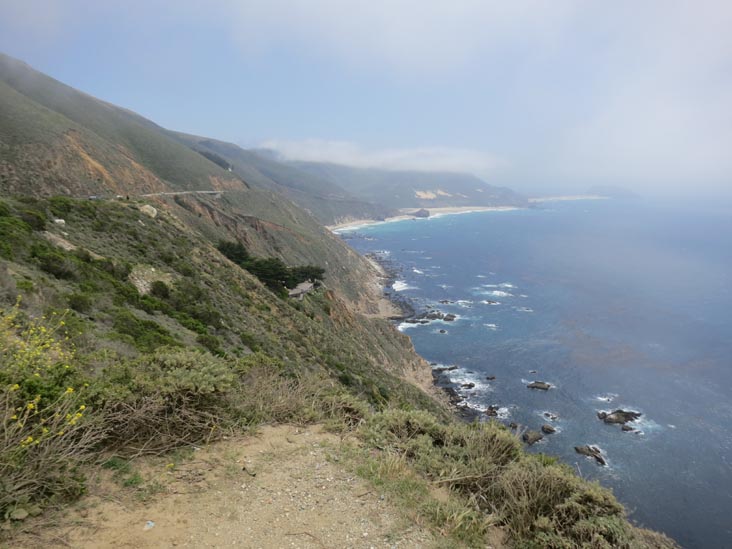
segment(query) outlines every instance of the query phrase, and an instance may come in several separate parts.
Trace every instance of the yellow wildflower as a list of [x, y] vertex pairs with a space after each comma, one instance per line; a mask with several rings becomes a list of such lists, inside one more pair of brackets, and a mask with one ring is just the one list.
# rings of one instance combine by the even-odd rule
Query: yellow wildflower
[[27, 410], [33, 410], [35, 408], [35, 404], [33, 402], [31, 402], [26, 405]]
[[19, 384], [15, 383], [11, 388], [11, 391], [16, 391], [20, 389], [20, 388]]
[[79, 408], [79, 410], [83, 411], [87, 408], [86, 407], [85, 405], [81, 405]]
[[70, 394], [74, 392], [74, 388], [72, 387], [68, 387], [65, 392], [66, 394]]

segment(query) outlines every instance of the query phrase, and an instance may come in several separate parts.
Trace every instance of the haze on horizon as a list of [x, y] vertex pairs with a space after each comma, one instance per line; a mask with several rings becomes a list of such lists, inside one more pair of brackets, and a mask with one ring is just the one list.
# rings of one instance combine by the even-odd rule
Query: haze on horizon
[[582, 2], [578, 0], [503, 2], [488, 0], [424, 1], [252, 0], [91, 2], [87, 0], [0, 0], [0, 50], [78, 89], [137, 112], [168, 128], [278, 151], [287, 158], [391, 169], [465, 171], [524, 192], [581, 192], [594, 185], [621, 185], [642, 193], [728, 193], [732, 187], [732, 6], [723, 0]]

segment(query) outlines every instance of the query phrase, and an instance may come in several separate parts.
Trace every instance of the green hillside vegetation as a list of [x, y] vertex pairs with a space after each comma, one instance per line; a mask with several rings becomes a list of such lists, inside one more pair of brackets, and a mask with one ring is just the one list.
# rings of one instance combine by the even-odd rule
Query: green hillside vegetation
[[[210, 442], [227, 433], [249, 429], [262, 422], [327, 422], [333, 429], [354, 431], [365, 443], [350, 456], [355, 470], [392, 496], [414, 503], [426, 523], [445, 533], [452, 546], [481, 547], [490, 524], [502, 524], [517, 547], [673, 547], [663, 537], [631, 527], [610, 492], [580, 479], [550, 458], [525, 455], [518, 440], [499, 424], [463, 425], [425, 394], [399, 377], [419, 365], [406, 338], [384, 321], [367, 319], [351, 312], [330, 290], [321, 289], [298, 302], [277, 296], [203, 238], [186, 229], [166, 212], [149, 219], [135, 203], [79, 200], [58, 197], [47, 199], [25, 198], [0, 202], [0, 231], [2, 246], [0, 341], [3, 435], [0, 451], [0, 510], [10, 528], [20, 528], [28, 516], [82, 495], [87, 471], [113, 455], [125, 457], [170, 451], [183, 446]], [[453, 495], [448, 502], [438, 503], [423, 491], [431, 482], [449, 488]], [[232, 243], [221, 247], [239, 264], [252, 259], [245, 247]], [[63, 227], [50, 221], [63, 217]]]
[[241, 242], [229, 241], [221, 241], [217, 246], [218, 250], [225, 256], [233, 262], [254, 275], [266, 286], [271, 290], [282, 297], [287, 297], [287, 289], [295, 288], [298, 284], [309, 281], [314, 282], [323, 279], [325, 270], [318, 266], [308, 265], [289, 267], [277, 258], [260, 258], [252, 257]]
[[277, 186], [270, 182], [253, 189], [236, 174], [223, 167], [226, 161], [213, 151], [207, 156], [172, 137], [172, 133], [133, 113], [91, 97], [34, 70], [22, 62], [0, 54], [0, 193], [38, 196], [65, 195], [76, 197], [96, 196], [109, 198], [120, 195], [134, 199], [145, 193], [176, 192], [219, 189], [226, 190], [222, 195], [180, 194], [150, 198], [174, 211], [176, 216], [211, 240], [236, 239], [244, 243], [254, 256], [278, 258], [287, 265], [314, 264], [325, 268], [334, 276], [327, 282], [357, 309], [373, 313], [373, 288], [364, 287], [363, 281], [374, 277], [373, 267], [321, 226], [313, 216], [272, 190]]
[[4, 145], [0, 149], [0, 181], [6, 189], [15, 192], [23, 191], [22, 184], [30, 180], [49, 194], [58, 194], [61, 187], [67, 187], [70, 194], [126, 194], [130, 186], [148, 192], [176, 190], [196, 190], [213, 189], [218, 184], [240, 188], [244, 184], [226, 170], [165, 135], [161, 128], [131, 112], [106, 103], [76, 90], [32, 69], [21, 62], [0, 54], [0, 141]]
[[347, 190], [336, 182], [284, 163], [279, 162], [267, 155], [244, 149], [235, 145], [211, 139], [174, 132], [168, 132], [174, 137], [209, 158], [216, 158], [231, 167], [233, 172], [252, 185], [264, 189], [280, 193], [311, 213], [325, 226], [354, 219], [382, 219], [396, 213], [394, 209], [381, 200], [366, 200]]

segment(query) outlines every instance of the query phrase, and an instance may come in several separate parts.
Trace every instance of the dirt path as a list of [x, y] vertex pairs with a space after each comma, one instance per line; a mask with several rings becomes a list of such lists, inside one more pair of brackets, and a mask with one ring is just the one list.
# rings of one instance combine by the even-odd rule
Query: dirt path
[[231, 547], [262, 548], [425, 548], [435, 546], [432, 535], [409, 521], [402, 512], [380, 496], [364, 481], [355, 477], [331, 458], [339, 442], [338, 437], [324, 432], [318, 427], [304, 428], [280, 426], [263, 428], [257, 436], [221, 442], [196, 452], [188, 459], [175, 466], [159, 459], [147, 460], [139, 467], [143, 477], [152, 481], [160, 492], [141, 500], [139, 492], [122, 489], [109, 478], [97, 480], [86, 497], [67, 512], [59, 527], [43, 530], [40, 537], [25, 537], [12, 541], [18, 547], [128, 548], [188, 547], [193, 548]]

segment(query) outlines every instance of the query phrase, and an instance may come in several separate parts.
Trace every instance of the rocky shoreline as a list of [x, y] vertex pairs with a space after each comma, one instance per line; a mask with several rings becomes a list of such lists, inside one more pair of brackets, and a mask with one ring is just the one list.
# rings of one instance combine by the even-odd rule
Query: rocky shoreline
[[[540, 442], [547, 436], [558, 436], [562, 431], [552, 424], [559, 419], [557, 415], [548, 411], [543, 413], [545, 422], [532, 427], [528, 425], [521, 425], [508, 421], [508, 410], [497, 404], [490, 404], [484, 409], [471, 406], [468, 402], [472, 390], [476, 388], [476, 383], [455, 381], [450, 374], [462, 368], [457, 365], [440, 365], [431, 362], [432, 384], [439, 399], [447, 404], [458, 418], [465, 422], [482, 421], [500, 421], [527, 445], [531, 446]], [[377, 253], [370, 253], [365, 256], [377, 266], [382, 274], [383, 295], [399, 312], [388, 317], [392, 322], [416, 325], [437, 322], [449, 323], [458, 320], [458, 315], [441, 311], [437, 305], [427, 306], [425, 310], [418, 313], [408, 299], [391, 290], [393, 283], [399, 279], [400, 269], [387, 258]], [[597, 418], [605, 425], [620, 425], [621, 432], [643, 433], [633, 425], [642, 415], [639, 411], [616, 409], [611, 411], [597, 410]], [[608, 466], [608, 461], [602, 449], [593, 444], [579, 444], [574, 447], [576, 453], [583, 456], [601, 466]], [[525, 383], [526, 389], [541, 393], [554, 389], [555, 385], [548, 381], [535, 379]], [[486, 375], [485, 382], [496, 382], [496, 375]], [[441, 299], [440, 304], [450, 305], [456, 302]], [[446, 333], [445, 329], [440, 329], [437, 333]], [[536, 370], [531, 370], [529, 374], [536, 374]], [[468, 371], [468, 375], [476, 373]]]

